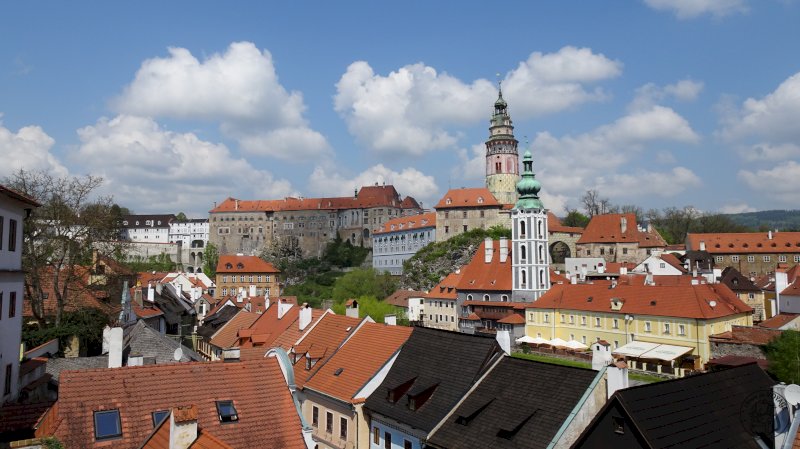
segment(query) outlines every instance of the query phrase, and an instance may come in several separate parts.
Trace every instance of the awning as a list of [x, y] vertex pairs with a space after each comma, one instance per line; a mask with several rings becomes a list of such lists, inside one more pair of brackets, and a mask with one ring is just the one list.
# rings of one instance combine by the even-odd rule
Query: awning
[[633, 341], [611, 352], [613, 353], [630, 357], [639, 357], [643, 354], [659, 346], [659, 344], [640, 341]]
[[548, 344], [558, 347], [566, 347], [567, 342], [557, 337], [551, 340], [550, 340]]
[[526, 335], [517, 339], [516, 340], [517, 343], [540, 344], [548, 344], [551, 342], [541, 337], [531, 337]]
[[684, 354], [693, 350], [693, 347], [686, 347], [662, 344], [638, 357], [642, 358], [657, 359], [667, 361], [671, 361]]
[[588, 346], [582, 343], [575, 340], [571, 340], [567, 342], [565, 346], [571, 349], [581, 350], [588, 349]]

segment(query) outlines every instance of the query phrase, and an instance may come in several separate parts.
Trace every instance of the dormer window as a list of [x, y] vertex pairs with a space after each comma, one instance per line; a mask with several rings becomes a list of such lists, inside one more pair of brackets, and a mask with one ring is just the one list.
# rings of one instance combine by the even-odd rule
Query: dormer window
[[244, 265], [240, 262], [241, 263], [237, 263], [237, 268], [239, 269], [243, 269], [244, 267]]
[[452, 199], [451, 198], [447, 198], [446, 200], [446, 204], [448, 204], [448, 205], [452, 203]]
[[483, 197], [478, 197], [477, 199], [477, 203], [479, 204], [483, 204], [484, 200]]
[[234, 266], [230, 263], [226, 263], [226, 269], [232, 269], [233, 267]]

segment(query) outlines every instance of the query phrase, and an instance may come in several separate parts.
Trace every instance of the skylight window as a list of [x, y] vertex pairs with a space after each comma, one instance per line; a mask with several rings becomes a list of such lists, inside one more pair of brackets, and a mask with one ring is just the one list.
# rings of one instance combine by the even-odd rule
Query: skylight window
[[160, 411], [156, 411], [152, 412], [152, 416], [153, 424], [154, 427], [161, 423], [161, 421], [165, 418], [170, 414], [169, 410], [158, 410]]
[[229, 423], [238, 421], [238, 414], [234, 406], [233, 401], [227, 400], [229, 401], [217, 401], [216, 405], [220, 422], [225, 423]]
[[113, 410], [99, 411], [95, 411], [94, 414], [95, 440], [105, 440], [120, 437], [122, 436], [120, 417], [118, 408]]

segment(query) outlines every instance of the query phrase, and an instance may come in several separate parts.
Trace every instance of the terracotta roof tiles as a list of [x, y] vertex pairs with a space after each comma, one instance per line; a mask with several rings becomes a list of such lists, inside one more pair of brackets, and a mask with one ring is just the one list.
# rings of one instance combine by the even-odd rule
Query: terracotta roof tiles
[[[94, 436], [93, 411], [116, 409], [120, 412], [122, 436], [109, 442], [117, 449], [139, 448], [144, 438], [153, 428], [151, 412], [183, 405], [196, 405], [198, 425], [205, 432], [210, 432], [233, 447], [305, 448], [300, 420], [276, 357], [257, 361], [228, 363], [220, 362], [193, 362], [181, 364], [159, 365], [62, 372], [58, 404], [58, 415], [61, 420], [54, 433], [67, 447], [96, 447]], [[232, 400], [239, 415], [236, 423], [220, 423], [215, 403], [219, 400]], [[269, 426], [264, 425], [264, 417], [269, 417]], [[200, 389], [187, 387], [202, 385]]]
[[800, 253], [800, 232], [775, 232], [771, 233], [763, 232], [753, 233], [688, 233], [687, 238], [687, 247], [697, 251], [703, 243], [706, 251], [712, 254], [722, 254], [735, 253], [739, 254], [758, 253]]
[[438, 209], [461, 208], [466, 207], [500, 207], [501, 205], [490, 191], [484, 187], [478, 188], [468, 188], [450, 189], [438, 203], [433, 208]]
[[733, 325], [731, 331], [724, 332], [719, 334], [709, 335], [709, 341], [717, 343], [745, 344], [758, 345], [766, 345], [772, 340], [780, 336], [783, 331], [774, 329], [770, 329], [762, 327], [754, 327]]
[[[534, 303], [528, 304], [528, 308], [559, 309], [615, 313], [707, 319], [724, 317], [753, 312], [751, 308], [744, 303], [728, 288], [721, 284], [681, 284], [668, 286], [660, 285], [630, 285], [621, 283], [615, 288], [609, 288], [609, 283], [597, 283], [593, 284], [556, 284]], [[611, 310], [611, 299], [617, 299], [622, 302], [621, 310]]]
[[577, 243], [579, 244], [590, 243], [637, 243], [641, 247], [666, 247], [666, 243], [656, 230], [649, 231], [639, 231], [635, 214], [630, 213], [628, 214], [606, 214], [593, 216]]
[[275, 200], [241, 200], [229, 197], [209, 212], [211, 213], [234, 212], [266, 212], [304, 210], [332, 210], [381, 207], [413, 208], [417, 201], [409, 196], [402, 200], [393, 185], [388, 185], [363, 186], [355, 197], [348, 197], [296, 198], [291, 197]]
[[308, 388], [347, 402], [352, 402], [358, 392], [399, 349], [411, 334], [413, 328], [402, 326], [393, 326], [382, 324], [366, 322], [346, 341], [304, 385], [304, 389]]
[[[298, 387], [302, 387], [316, 372], [342, 343], [345, 339], [349, 337], [362, 321], [359, 319], [330, 313], [323, 316], [302, 338], [293, 348], [297, 358], [294, 364], [295, 380]], [[312, 367], [307, 368], [307, 354], [309, 359], [318, 359]]]
[[422, 214], [405, 216], [391, 219], [381, 225], [381, 227], [373, 232], [373, 234], [382, 234], [407, 230], [412, 230], [436, 227], [436, 212], [430, 212]]
[[457, 271], [449, 274], [426, 294], [425, 298], [444, 299], [449, 299], [453, 300], [457, 299], [457, 287], [463, 275], [463, 271], [459, 270], [455, 270]]
[[217, 267], [217, 273], [278, 273], [281, 272], [271, 264], [258, 257], [254, 256], [220, 255]]
[[405, 289], [398, 289], [383, 301], [386, 303], [399, 307], [404, 308], [408, 308], [409, 306], [408, 302], [409, 298], [416, 297], [425, 297], [425, 293], [423, 292]]
[[800, 316], [800, 314], [792, 314], [782, 313], [775, 316], [760, 322], [758, 326], [767, 328], [778, 329], [795, 320]]
[[584, 232], [584, 228], [578, 227], [564, 226], [556, 215], [549, 211], [547, 213], [547, 217], [548, 233], [562, 233], [581, 234]]
[[460, 291], [505, 291], [510, 292], [512, 288], [512, 249], [511, 240], [505, 240], [505, 244], [508, 249], [508, 254], [504, 262], [500, 262], [500, 245], [503, 240], [493, 241], [492, 247], [490, 264], [485, 262], [486, 245], [485, 241], [481, 243], [472, 259], [466, 266], [462, 268], [462, 276], [456, 288]]
[[222, 349], [233, 347], [238, 343], [238, 334], [241, 329], [247, 329], [258, 319], [260, 315], [245, 310], [241, 310], [217, 331], [208, 342], [212, 345]]

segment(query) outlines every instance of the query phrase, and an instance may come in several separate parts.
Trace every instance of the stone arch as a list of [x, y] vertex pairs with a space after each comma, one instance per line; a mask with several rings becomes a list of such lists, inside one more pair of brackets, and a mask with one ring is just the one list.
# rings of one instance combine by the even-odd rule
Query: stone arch
[[552, 264], [563, 264], [566, 258], [571, 257], [571, 252], [570, 248], [568, 244], [562, 241], [557, 241], [550, 245], [549, 251]]

